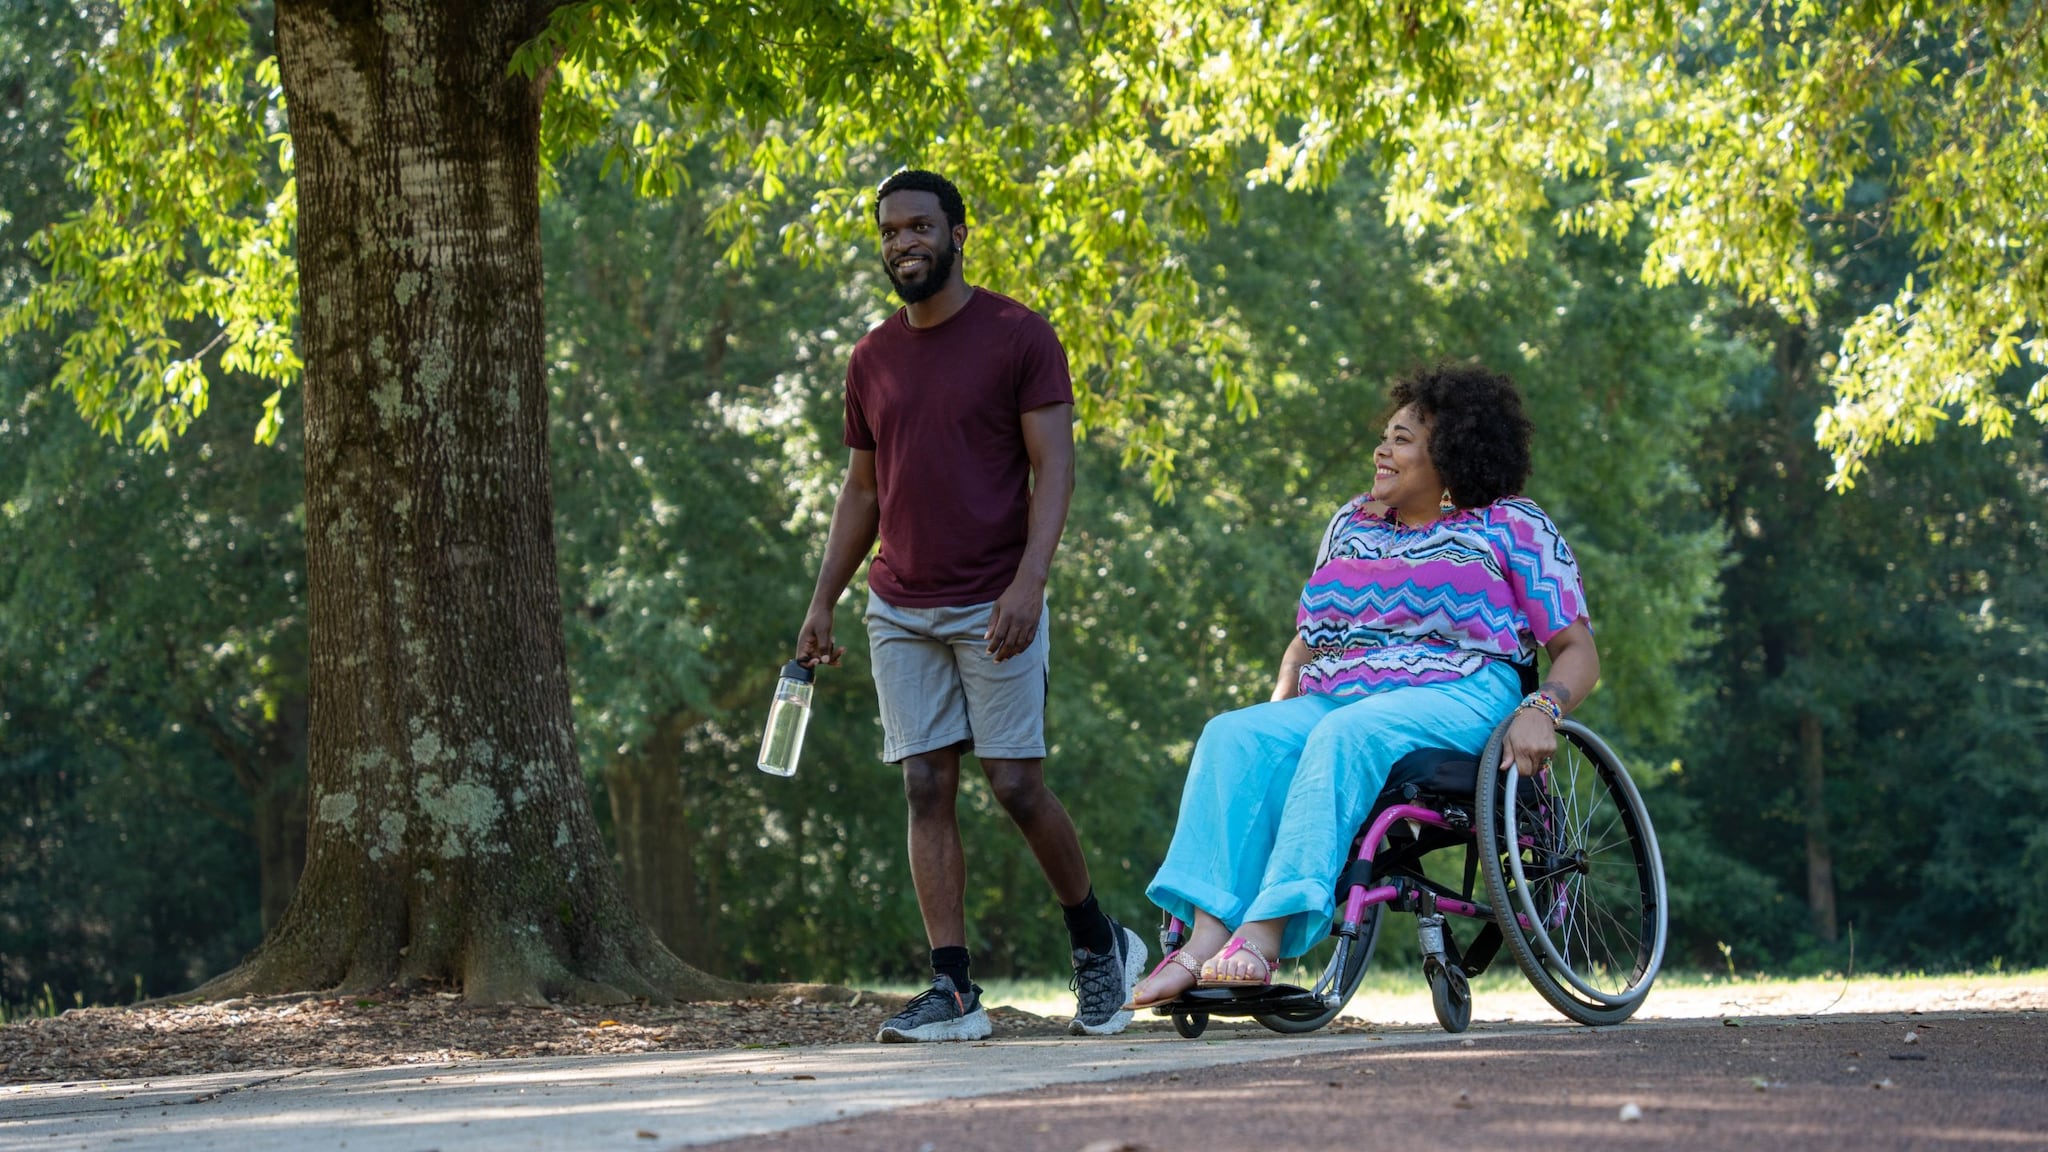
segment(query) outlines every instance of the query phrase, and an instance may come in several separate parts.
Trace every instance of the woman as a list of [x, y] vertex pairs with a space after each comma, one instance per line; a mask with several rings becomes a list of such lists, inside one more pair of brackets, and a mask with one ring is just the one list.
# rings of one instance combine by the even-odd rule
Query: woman
[[[1512, 712], [1501, 761], [1528, 775], [1547, 763], [1556, 747], [1555, 726], [1598, 681], [1598, 660], [1576, 563], [1556, 528], [1535, 504], [1517, 495], [1528, 474], [1531, 427], [1511, 380], [1475, 365], [1444, 364], [1393, 384], [1393, 413], [1376, 450], [1371, 490], [1340, 508], [1324, 533], [1271, 701], [1219, 716], [1207, 724], [1193, 755], [1174, 839], [1147, 896], [1192, 926], [1189, 937], [1133, 991], [1130, 1009], [1168, 1002], [1194, 986], [1255, 986], [1270, 983], [1280, 958], [1300, 955], [1328, 933], [1335, 883], [1358, 829], [1399, 757], [1423, 747], [1481, 748], [1496, 725]], [[1552, 658], [1549, 679], [1525, 698], [1515, 665], [1532, 663], [1540, 645]]]

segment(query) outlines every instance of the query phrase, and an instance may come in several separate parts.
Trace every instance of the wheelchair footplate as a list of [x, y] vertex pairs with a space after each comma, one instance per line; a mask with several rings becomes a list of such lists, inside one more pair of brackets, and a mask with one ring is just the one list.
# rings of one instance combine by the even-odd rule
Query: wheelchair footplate
[[1173, 1001], [1154, 1006], [1149, 1010], [1163, 1017], [1198, 1013], [1214, 1016], [1260, 1016], [1283, 1012], [1300, 1012], [1320, 1010], [1325, 1006], [1308, 988], [1277, 982], [1263, 987], [1244, 987], [1192, 988]]
[[1201, 1037], [1212, 1017], [1250, 1017], [1271, 1030], [1289, 1033], [1313, 1031], [1327, 1021], [1336, 1011], [1307, 988], [1277, 982], [1271, 986], [1239, 988], [1193, 988], [1175, 1000], [1152, 1008], [1156, 1015], [1170, 1018], [1176, 1032], [1185, 1039]]

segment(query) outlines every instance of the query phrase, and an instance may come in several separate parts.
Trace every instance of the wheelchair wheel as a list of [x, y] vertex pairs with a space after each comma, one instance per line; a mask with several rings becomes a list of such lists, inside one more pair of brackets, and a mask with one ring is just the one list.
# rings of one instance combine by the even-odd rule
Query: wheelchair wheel
[[1205, 1031], [1209, 1021], [1209, 1014], [1201, 1012], [1193, 1013], [1174, 1013], [1171, 1018], [1175, 1030], [1181, 1037], [1192, 1040], [1200, 1037]]
[[1461, 1033], [1469, 1027], [1472, 1014], [1472, 999], [1469, 984], [1463, 971], [1455, 966], [1443, 966], [1430, 961], [1424, 970], [1431, 990], [1434, 1011], [1441, 1027], [1449, 1033]]
[[1665, 947], [1668, 915], [1665, 879], [1655, 835], [1640, 794], [1620, 760], [1597, 734], [1569, 719], [1558, 728], [1558, 748], [1546, 779], [1499, 771], [1506, 721], [1495, 731], [1482, 755], [1474, 818], [1490, 845], [1480, 862], [1488, 897], [1514, 960], [1542, 996], [1571, 1020], [1588, 1025], [1618, 1024], [1636, 1011], [1658, 973]]
[[1294, 962], [1320, 973], [1311, 988], [1326, 1004], [1320, 1009], [1254, 1015], [1254, 1019], [1270, 1030], [1285, 1034], [1309, 1033], [1323, 1028], [1339, 1015], [1357, 989], [1370, 963], [1382, 922], [1383, 905], [1375, 904], [1365, 910], [1357, 941], [1334, 936]]

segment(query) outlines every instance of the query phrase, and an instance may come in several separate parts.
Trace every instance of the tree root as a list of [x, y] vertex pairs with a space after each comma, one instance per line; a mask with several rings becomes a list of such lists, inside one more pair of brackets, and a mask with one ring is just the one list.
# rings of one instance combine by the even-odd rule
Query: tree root
[[384, 960], [362, 947], [346, 962], [336, 961], [352, 951], [344, 946], [321, 946], [296, 933], [276, 933], [238, 966], [187, 992], [157, 998], [146, 1003], [172, 1005], [296, 994], [365, 995], [393, 987], [418, 987], [442, 982], [460, 988], [466, 1003], [540, 1006], [557, 1003], [592, 1005], [734, 1001], [794, 1001], [843, 1004], [859, 996], [864, 1002], [887, 1004], [905, 999], [901, 995], [817, 982], [751, 983], [720, 978], [684, 963], [647, 931], [627, 931], [628, 946], [604, 949], [602, 960], [576, 972], [553, 951], [513, 937], [473, 941], [459, 950], [429, 949]]

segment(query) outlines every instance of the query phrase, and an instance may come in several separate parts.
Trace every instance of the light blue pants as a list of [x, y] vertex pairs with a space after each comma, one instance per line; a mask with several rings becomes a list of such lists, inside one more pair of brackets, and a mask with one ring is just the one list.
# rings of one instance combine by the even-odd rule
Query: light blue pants
[[1327, 935], [1334, 912], [1334, 886], [1360, 825], [1375, 802], [1395, 761], [1416, 749], [1438, 747], [1480, 750], [1495, 725], [1515, 707], [1521, 696], [1519, 677], [1506, 663], [1490, 662], [1482, 672], [1450, 683], [1392, 688], [1359, 698], [1305, 695], [1224, 713], [1207, 723], [1193, 754], [1171, 846], [1146, 895], [1161, 908], [1189, 923], [1198, 907], [1235, 931], [1244, 922], [1285, 918], [1281, 956], [1299, 956]]

